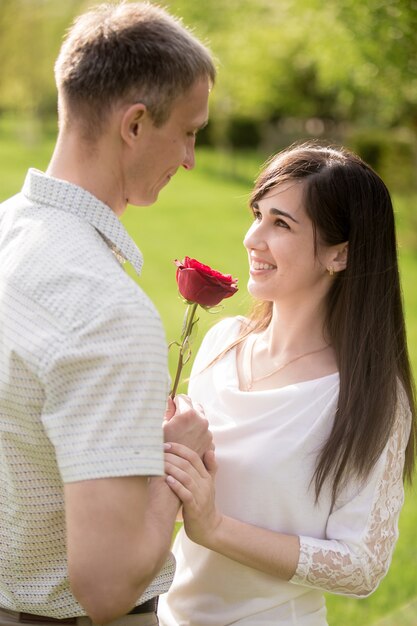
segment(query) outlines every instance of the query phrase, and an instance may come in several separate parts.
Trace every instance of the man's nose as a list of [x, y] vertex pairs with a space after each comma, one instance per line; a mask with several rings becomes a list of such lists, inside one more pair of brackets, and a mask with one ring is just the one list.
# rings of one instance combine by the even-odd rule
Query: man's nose
[[195, 141], [193, 141], [192, 144], [187, 147], [187, 149], [185, 157], [182, 164], [185, 169], [188, 170], [192, 170], [195, 166]]

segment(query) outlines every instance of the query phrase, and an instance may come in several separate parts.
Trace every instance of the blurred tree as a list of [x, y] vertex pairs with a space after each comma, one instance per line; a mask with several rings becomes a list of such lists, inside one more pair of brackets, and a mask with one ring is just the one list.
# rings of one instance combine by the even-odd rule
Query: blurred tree
[[[204, 3], [193, 0], [165, 0], [166, 7], [195, 29], [197, 36], [207, 40], [218, 60], [219, 77], [212, 99], [212, 138], [217, 143], [225, 142], [228, 135], [229, 120], [255, 138], [254, 125], [276, 124], [283, 120], [303, 120], [317, 134], [321, 127], [319, 121], [364, 123], [386, 127], [407, 124], [417, 129], [417, 0], [328, 0], [226, 0], [208, 0]], [[91, 4], [85, 0], [0, 0], [0, 108], [14, 108], [39, 114], [55, 110], [55, 89], [53, 79], [53, 63], [65, 29], [74, 15]]]
[[385, 125], [412, 122], [417, 115], [417, 0], [335, 0], [325, 3], [320, 0], [282, 0], [278, 3], [273, 0], [212, 0], [204, 5], [186, 0], [172, 0], [169, 4], [174, 11], [196, 26], [197, 31], [208, 38], [221, 63], [218, 84], [214, 93], [215, 113], [219, 115], [238, 115], [260, 119], [287, 117], [330, 117], [340, 121], [364, 119]]
[[353, 42], [358, 47], [362, 61], [361, 65], [357, 68], [357, 82], [360, 94], [359, 113], [370, 118], [376, 118], [381, 124], [394, 124], [411, 123], [417, 132], [417, 0], [368, 0], [365, 4], [354, 0], [340, 0], [337, 4], [336, 12], [339, 20], [353, 36]]
[[66, 2], [57, 2], [53, 0], [0, 0], [0, 59], [2, 66], [0, 77], [0, 108], [18, 110], [30, 115], [40, 116], [53, 113], [56, 108], [56, 96], [53, 73], [53, 64], [65, 30], [75, 14], [83, 4], [83, 0], [66, 0]]

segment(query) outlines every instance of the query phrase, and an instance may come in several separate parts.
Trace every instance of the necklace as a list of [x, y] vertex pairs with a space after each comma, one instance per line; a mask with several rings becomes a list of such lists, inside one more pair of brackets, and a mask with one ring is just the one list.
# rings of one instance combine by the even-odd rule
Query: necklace
[[254, 378], [252, 366], [253, 360], [253, 352], [257, 337], [254, 332], [251, 337], [251, 342], [249, 345], [249, 355], [247, 371], [245, 371], [245, 377], [247, 381], [246, 388], [247, 391], [251, 391], [254, 384], [260, 381], [268, 378], [282, 370], [291, 364], [305, 357], [322, 352], [330, 347], [329, 344], [323, 347], [315, 350], [304, 353], [293, 358], [280, 365], [279, 367], [275, 368], [264, 375]]

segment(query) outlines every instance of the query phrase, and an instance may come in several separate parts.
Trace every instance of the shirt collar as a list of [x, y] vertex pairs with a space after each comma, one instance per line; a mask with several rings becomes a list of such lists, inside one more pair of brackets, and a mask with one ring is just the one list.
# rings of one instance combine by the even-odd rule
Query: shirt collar
[[88, 191], [72, 183], [49, 176], [38, 170], [31, 168], [28, 172], [21, 192], [31, 201], [70, 213], [77, 216], [91, 224], [102, 236], [120, 262], [129, 261], [139, 276], [143, 265], [143, 256], [123, 225], [109, 206], [99, 200]]

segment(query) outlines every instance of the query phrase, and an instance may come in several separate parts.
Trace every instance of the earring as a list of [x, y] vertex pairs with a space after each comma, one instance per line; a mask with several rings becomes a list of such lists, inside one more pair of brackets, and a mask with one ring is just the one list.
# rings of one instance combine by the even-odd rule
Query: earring
[[333, 266], [329, 266], [331, 267], [327, 267], [327, 271], [328, 271], [330, 276], [333, 276], [334, 274], [334, 270]]

